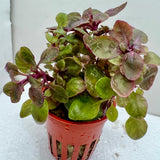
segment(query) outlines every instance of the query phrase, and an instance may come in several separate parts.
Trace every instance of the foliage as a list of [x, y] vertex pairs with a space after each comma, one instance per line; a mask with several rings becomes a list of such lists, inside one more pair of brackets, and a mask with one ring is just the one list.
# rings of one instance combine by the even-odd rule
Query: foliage
[[[148, 90], [152, 85], [156, 76], [158, 69], [157, 65], [160, 65], [160, 58], [154, 53], [148, 50], [146, 46], [148, 39], [146, 34], [130, 25], [126, 22], [121, 20], [117, 20], [112, 28], [100, 24], [109, 18], [117, 14], [124, 9], [127, 3], [125, 3], [120, 6], [103, 12], [96, 9], [89, 8], [84, 11], [82, 15], [77, 12], [72, 12], [68, 14], [64, 13], [59, 13], [56, 17], [57, 26], [48, 28], [46, 33], [47, 47], [41, 55], [38, 63], [35, 62], [34, 56], [29, 48], [22, 46], [15, 56], [15, 64], [8, 62], [6, 65], [6, 69], [10, 76], [12, 81], [7, 83], [3, 89], [4, 93], [11, 98], [11, 102], [15, 103], [19, 101], [25, 85], [29, 83], [31, 87], [29, 89], [29, 95], [30, 99], [23, 103], [20, 114], [22, 118], [32, 114], [35, 121], [42, 123], [46, 120], [49, 111], [57, 113], [58, 108], [62, 108], [59, 113], [68, 114], [64, 116], [73, 121], [89, 121], [101, 118], [106, 115], [110, 121], [115, 121], [118, 116], [118, 112], [114, 105], [115, 101], [120, 107], [124, 107], [130, 117], [127, 121], [125, 127], [128, 134], [132, 139], [139, 139], [147, 132], [147, 124], [144, 119], [147, 112], [147, 102], [143, 95], [143, 90]], [[16, 76], [22, 76], [24, 80], [18, 80]]]

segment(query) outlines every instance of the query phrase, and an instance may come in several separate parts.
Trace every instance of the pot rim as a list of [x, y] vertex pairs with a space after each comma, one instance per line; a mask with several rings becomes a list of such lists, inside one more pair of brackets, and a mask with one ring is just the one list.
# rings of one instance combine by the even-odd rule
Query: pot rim
[[87, 122], [78, 122], [70, 121], [60, 118], [53, 114], [54, 113], [49, 112], [48, 117], [50, 119], [56, 120], [57, 122], [66, 124], [70, 125], [68, 124], [75, 125], [79, 125], [77, 126], [82, 125], [94, 124], [98, 122], [102, 122], [107, 120], [107, 117], [106, 116], [101, 118], [101, 119], [91, 121]]

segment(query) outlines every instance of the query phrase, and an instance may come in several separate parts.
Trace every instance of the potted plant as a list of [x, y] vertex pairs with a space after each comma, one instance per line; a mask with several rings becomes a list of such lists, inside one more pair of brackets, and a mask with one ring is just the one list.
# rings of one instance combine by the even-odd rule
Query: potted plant
[[[120, 6], [109, 10], [103, 13], [98, 10], [90, 8], [84, 11], [82, 15], [77, 12], [72, 12], [68, 14], [60, 13], [55, 17], [59, 26], [47, 28], [46, 39], [48, 40], [47, 47], [41, 55], [38, 63], [36, 63], [33, 55], [29, 48], [22, 46], [15, 56], [15, 64], [8, 62], [5, 67], [10, 76], [12, 81], [5, 84], [3, 90], [6, 95], [10, 97], [12, 102], [15, 103], [19, 101], [25, 85], [30, 83], [29, 94], [30, 99], [26, 100], [21, 107], [20, 116], [23, 118], [27, 116], [32, 115], [35, 121], [39, 123], [44, 123], [47, 119], [47, 126], [49, 141], [49, 146], [52, 154], [56, 157], [61, 157], [61, 159], [88, 159], [95, 147], [101, 134], [102, 127], [107, 119], [113, 122], [117, 119], [118, 115], [116, 104], [126, 110], [130, 117], [126, 122], [125, 127], [127, 133], [129, 137], [136, 140], [144, 136], [147, 130], [147, 124], [144, 118], [147, 112], [147, 102], [143, 95], [143, 90], [149, 90], [153, 83], [157, 73], [158, 69], [157, 65], [160, 65], [160, 58], [154, 53], [149, 51], [146, 45], [148, 39], [146, 34], [130, 25], [126, 21], [117, 20], [112, 28], [100, 24], [109, 18], [117, 14], [124, 9], [127, 3], [125, 3]], [[17, 77], [20, 77], [20, 81]]]

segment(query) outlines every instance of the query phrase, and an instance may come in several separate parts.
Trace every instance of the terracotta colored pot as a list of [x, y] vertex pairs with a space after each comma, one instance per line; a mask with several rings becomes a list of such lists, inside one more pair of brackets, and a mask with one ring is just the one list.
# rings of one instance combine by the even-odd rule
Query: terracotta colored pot
[[89, 122], [73, 122], [61, 119], [50, 113], [49, 114], [47, 122], [47, 127], [49, 142], [49, 147], [52, 154], [56, 159], [67, 160], [85, 160], [89, 158], [94, 150], [102, 132], [102, 129], [107, 119], [106, 117], [102, 118], [102, 119]]

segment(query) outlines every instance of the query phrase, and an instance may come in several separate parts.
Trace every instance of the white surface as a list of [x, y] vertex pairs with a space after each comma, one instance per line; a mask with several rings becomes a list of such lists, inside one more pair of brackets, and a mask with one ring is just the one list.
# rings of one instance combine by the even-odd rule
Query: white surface
[[0, 0], [0, 73], [1, 77], [0, 84], [0, 94], [2, 90], [2, 87], [9, 78], [7, 73], [6, 72], [4, 68], [7, 61], [12, 61], [12, 53], [11, 36], [11, 30], [10, 13], [10, 0]]
[[[81, 13], [85, 9], [90, 7], [98, 9], [102, 11], [106, 11], [106, 10], [117, 6], [126, 1], [124, 0], [117, 0], [119, 1], [111, 0], [84, 0], [86, 1], [78, 0], [74, 0], [76, 1], [70, 0], [33, 0], [11, 0], [12, 9], [12, 13], [11, 17], [13, 25], [13, 47], [14, 55], [18, 51], [21, 46], [28, 46], [33, 52], [36, 56], [37, 60], [39, 56], [46, 47], [46, 43], [45, 36], [44, 32], [46, 31], [46, 27], [48, 27], [56, 25], [55, 18], [58, 12], [63, 12], [68, 13], [73, 11], [77, 11]], [[160, 30], [159, 32], [160, 24], [159, 16], [160, 14], [160, 0], [129, 0], [127, 5], [125, 9], [119, 14], [113, 17], [106, 21], [105, 25], [113, 26], [115, 20], [120, 19], [124, 20], [135, 27], [144, 31], [148, 35], [149, 39], [148, 45], [151, 50], [160, 55], [160, 44], [159, 46], [160, 38]], [[148, 100], [149, 108], [149, 112], [160, 116], [160, 99], [156, 96], [160, 94], [160, 76], [159, 72], [153, 87], [147, 92], [145, 94]]]
[[[48, 149], [48, 142], [46, 130], [45, 125], [37, 125], [33, 120], [31, 116], [24, 119], [19, 119], [19, 112], [22, 104], [27, 98], [27, 94], [23, 93], [21, 102], [17, 104], [11, 104], [9, 98], [3, 94], [0, 95], [1, 108], [0, 117], [0, 160], [54, 160]], [[153, 116], [151, 115], [147, 115], [146, 120], [148, 124], [148, 131], [146, 135], [142, 139], [135, 141], [130, 139], [126, 134], [123, 127], [125, 122], [128, 117], [124, 109], [119, 108], [119, 116], [118, 120], [114, 123], [107, 121], [103, 129], [103, 132], [100, 140], [90, 160], [160, 160], [160, 140], [159, 136], [160, 132], [160, 117]]]

